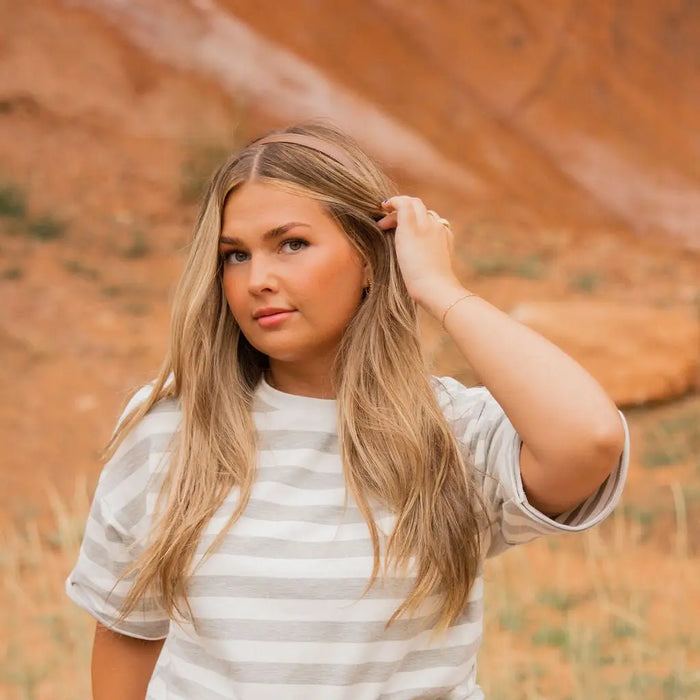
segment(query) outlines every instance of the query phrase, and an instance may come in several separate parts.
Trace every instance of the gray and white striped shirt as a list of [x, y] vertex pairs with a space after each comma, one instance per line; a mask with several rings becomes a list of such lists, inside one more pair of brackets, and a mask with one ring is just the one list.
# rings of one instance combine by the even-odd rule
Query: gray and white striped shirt
[[[385, 630], [386, 621], [411, 590], [412, 576], [381, 579], [362, 597], [373, 563], [370, 533], [352, 497], [344, 509], [345, 490], [337, 439], [337, 402], [278, 392], [263, 380], [257, 388], [252, 414], [261, 442], [257, 475], [249, 504], [214, 554], [193, 570], [186, 587], [195, 622], [170, 621], [154, 600], [147, 599], [120, 626], [113, 623], [130, 583], [116, 580], [125, 566], [137, 555], [148, 530], [160, 481], [168, 465], [169, 440], [181, 424], [177, 400], [160, 401], [128, 436], [100, 475], [78, 560], [65, 585], [69, 596], [98, 620], [124, 634], [145, 639], [167, 638], [147, 691], [149, 699], [201, 699], [406, 700], [414, 698], [482, 699], [476, 680], [476, 656], [481, 639], [483, 619], [483, 578], [478, 577], [465, 610], [442, 638], [430, 639], [437, 616], [437, 598], [428, 599], [412, 617], [401, 617]], [[579, 531], [603, 521], [619, 500], [627, 472], [629, 437], [620, 464], [596, 493], [578, 507], [552, 521], [528, 504], [520, 478], [518, 458], [520, 441], [511, 423], [486, 388], [466, 388], [451, 377], [431, 378], [442, 410], [460, 445], [474, 464], [493, 526], [485, 538], [483, 550], [488, 557], [543, 534]], [[194, 564], [236, 507], [237, 492], [235, 488], [206, 528]], [[375, 520], [383, 533], [388, 535], [394, 523], [392, 514], [378, 510]], [[143, 400], [151, 388], [145, 387], [130, 404]]]

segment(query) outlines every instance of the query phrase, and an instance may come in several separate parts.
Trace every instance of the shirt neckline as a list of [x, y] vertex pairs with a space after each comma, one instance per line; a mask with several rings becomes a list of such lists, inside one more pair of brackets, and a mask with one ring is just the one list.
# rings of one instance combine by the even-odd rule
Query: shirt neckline
[[337, 399], [326, 399], [293, 394], [281, 391], [271, 386], [267, 381], [263, 373], [256, 389], [256, 394], [260, 399], [273, 406], [286, 409], [322, 411], [334, 415], [336, 414]]

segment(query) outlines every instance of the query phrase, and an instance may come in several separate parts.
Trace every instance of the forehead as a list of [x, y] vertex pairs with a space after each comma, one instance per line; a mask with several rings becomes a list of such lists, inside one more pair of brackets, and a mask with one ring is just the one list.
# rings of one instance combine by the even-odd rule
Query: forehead
[[222, 235], [241, 237], [262, 232], [291, 221], [303, 222], [315, 227], [321, 226], [325, 227], [335, 223], [325, 210], [319, 201], [302, 193], [295, 193], [267, 183], [251, 182], [244, 184], [229, 194], [223, 212]]

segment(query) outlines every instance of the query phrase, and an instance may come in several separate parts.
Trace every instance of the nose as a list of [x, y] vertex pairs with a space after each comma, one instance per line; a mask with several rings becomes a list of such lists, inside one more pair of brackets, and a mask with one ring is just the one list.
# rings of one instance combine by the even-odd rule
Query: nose
[[255, 294], [268, 291], [277, 291], [278, 285], [277, 276], [272, 262], [267, 260], [264, 256], [260, 255], [252, 257], [248, 267], [249, 274], [248, 281], [248, 288], [250, 293]]

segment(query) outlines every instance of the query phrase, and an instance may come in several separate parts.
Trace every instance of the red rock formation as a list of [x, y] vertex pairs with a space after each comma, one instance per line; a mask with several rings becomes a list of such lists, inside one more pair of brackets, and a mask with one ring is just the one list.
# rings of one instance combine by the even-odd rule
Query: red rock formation
[[[263, 102], [246, 96], [244, 81], [236, 89], [211, 70], [211, 55], [222, 65], [246, 58], [241, 47], [208, 44], [211, 13], [228, 10], [247, 24], [259, 50], [268, 50], [270, 41], [291, 61], [303, 61], [330, 109], [338, 95], [380, 125], [371, 146], [390, 163], [403, 190], [421, 195], [453, 221], [463, 282], [505, 310], [522, 301], [616, 300], [632, 307], [690, 306], [698, 293], [698, 255], [675, 245], [681, 234], [700, 230], [697, 211], [688, 211], [689, 189], [698, 185], [697, 120], [698, 9], [689, 3], [685, 15], [647, 0], [610, 12], [607, 3], [495, 3], [303, 2], [270, 4], [227, 0], [147, 0], [125, 3], [114, 0], [0, 0], [0, 188], [13, 184], [27, 199], [22, 222], [0, 216], [0, 445], [10, 445], [0, 472], [0, 510], [20, 509], [23, 494], [35, 499], [46, 480], [71, 487], [73, 473], [97, 473], [99, 450], [108, 437], [125, 391], [151, 377], [167, 343], [168, 303], [196, 213], [192, 200], [182, 201], [183, 186], [191, 187], [190, 159], [215, 146], [215, 156], [244, 138], [290, 118], [275, 91]], [[466, 377], [463, 358], [451, 355], [438, 324], [425, 323], [426, 350], [439, 359], [439, 371]], [[29, 222], [47, 213], [66, 223], [64, 236], [47, 243], [27, 234]], [[165, 18], [174, 21], [177, 63], [163, 51]], [[433, 176], [454, 166], [460, 180], [451, 191]], [[366, 138], [369, 121], [350, 115], [357, 136]], [[652, 371], [630, 371], [635, 385], [652, 383]], [[125, 24], [123, 8], [137, 12], [141, 26]], [[300, 76], [285, 91], [290, 101], [303, 87]], [[684, 363], [668, 370], [674, 376], [687, 376]], [[590, 367], [605, 381], [609, 367]], [[427, 161], [450, 167], [426, 172]], [[648, 230], [650, 235], [632, 237], [630, 229]], [[590, 330], [609, 328], [589, 318]], [[578, 345], [564, 345], [578, 359]], [[248, 72], [264, 85], [269, 78]]]
[[493, 209], [537, 212], [542, 221], [591, 225], [621, 223], [641, 232], [667, 233], [700, 247], [700, 108], [700, 9], [695, 3], [646, 1], [631, 3], [573, 0], [536, 2], [405, 2], [398, 0], [278, 3], [274, 10], [255, 0], [221, 0], [217, 2], [251, 25], [256, 31], [293, 51], [427, 137], [443, 153], [473, 169], [488, 186]]

